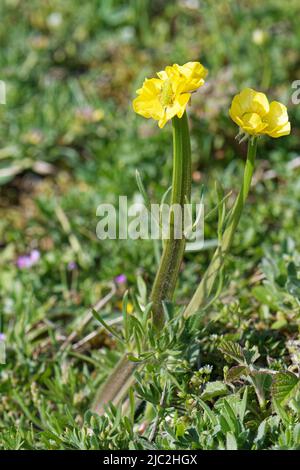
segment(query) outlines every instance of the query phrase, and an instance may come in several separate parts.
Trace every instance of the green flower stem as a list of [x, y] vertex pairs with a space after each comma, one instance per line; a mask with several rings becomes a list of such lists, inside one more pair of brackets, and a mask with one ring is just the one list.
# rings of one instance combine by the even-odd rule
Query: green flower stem
[[[163, 302], [172, 299], [182, 260], [184, 254], [185, 244], [185, 238], [177, 239], [174, 238], [174, 219], [170, 219], [170, 237], [166, 241], [156, 277], [155, 278], [151, 296], [154, 324], [159, 328], [164, 323]], [[182, 118], [173, 117], [173, 174], [172, 183], [171, 204], [180, 204], [182, 207], [186, 202], [190, 200], [191, 192], [191, 152], [188, 122], [186, 112]], [[129, 361], [125, 353], [121, 358], [104, 384], [100, 388], [92, 405], [92, 410], [100, 415], [103, 414], [105, 405], [111, 402], [116, 405], [126, 396], [130, 387], [134, 382], [134, 372], [143, 367], [143, 364], [136, 363]]]
[[220, 271], [223, 266], [226, 255], [231, 246], [233, 238], [241, 216], [245, 202], [249, 192], [254, 169], [257, 146], [257, 138], [250, 138], [248, 145], [247, 160], [245, 166], [243, 181], [242, 186], [233, 207], [220, 244], [216, 250], [210, 263], [195, 293], [184, 312], [184, 317], [187, 318], [195, 314], [200, 308], [205, 306], [213, 289], [216, 280]]
[[[152, 302], [152, 311], [154, 324], [159, 328], [163, 325], [164, 321], [163, 302], [168, 301], [172, 299], [178, 277], [185, 248], [185, 239], [182, 233], [181, 238], [175, 238], [174, 214], [171, 212], [170, 225], [170, 231], [169, 236], [165, 243], [162, 255], [156, 276], [154, 282], [150, 298]], [[177, 204], [182, 207], [182, 231], [183, 229], [183, 217], [184, 211], [183, 207], [186, 202], [190, 201], [191, 193], [191, 151], [188, 120], [185, 112], [181, 119], [174, 117], [172, 121], [173, 127], [173, 172], [171, 202], [171, 206]]]

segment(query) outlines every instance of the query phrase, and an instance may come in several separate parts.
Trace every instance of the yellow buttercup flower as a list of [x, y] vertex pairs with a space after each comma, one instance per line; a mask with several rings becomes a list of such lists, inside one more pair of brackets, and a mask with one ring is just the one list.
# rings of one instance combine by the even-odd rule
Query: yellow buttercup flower
[[133, 108], [136, 113], [148, 118], [152, 118], [158, 121], [159, 128], [163, 128], [167, 121], [171, 119], [175, 116], [181, 118], [191, 97], [191, 93], [195, 91], [204, 84], [204, 79], [207, 75], [207, 71], [199, 62], [189, 62], [181, 67], [177, 64], [166, 67], [164, 71], [157, 73], [158, 78], [145, 79], [142, 88], [137, 90], [138, 97], [133, 100]]
[[234, 97], [229, 112], [230, 116], [235, 123], [246, 133], [255, 136], [266, 134], [275, 138], [290, 134], [290, 125], [287, 110], [285, 106], [277, 101], [269, 102], [265, 94], [246, 87], [246, 89]]

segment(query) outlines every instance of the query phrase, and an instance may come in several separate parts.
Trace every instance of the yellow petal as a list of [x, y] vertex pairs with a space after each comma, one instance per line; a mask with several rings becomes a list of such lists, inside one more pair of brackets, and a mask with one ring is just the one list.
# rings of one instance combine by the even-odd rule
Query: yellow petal
[[191, 92], [196, 90], [205, 83], [204, 80], [208, 72], [202, 64], [198, 62], [189, 62], [181, 66], [175, 63], [173, 66], [169, 66], [165, 68], [165, 72], [169, 78], [173, 80], [181, 83], [181, 92]]
[[260, 134], [267, 125], [266, 123], [263, 123], [261, 118], [259, 114], [255, 113], [247, 113], [243, 116], [242, 121], [242, 126], [241, 126], [245, 131], [251, 135], [256, 135]]
[[291, 130], [291, 126], [290, 122], [288, 122], [285, 124], [280, 128], [276, 130], [270, 132], [266, 132], [268, 135], [274, 138], [283, 137], [281, 136], [289, 135]]
[[160, 102], [159, 98], [162, 86], [161, 80], [157, 79], [146, 79], [143, 84], [142, 88], [137, 91], [138, 97], [133, 100], [133, 108], [136, 113], [148, 118], [152, 117], [152, 118], [157, 120], [160, 119], [164, 112], [162, 105]]
[[173, 118], [176, 115], [181, 112], [181, 107], [178, 101], [179, 100], [175, 101], [173, 105], [167, 107], [165, 113], [166, 111], [166, 116], [167, 120], [169, 120]]
[[149, 99], [143, 95], [139, 95], [136, 99], [133, 100], [133, 108], [136, 113], [148, 118], [152, 117], [154, 119], [159, 119], [163, 113], [164, 112], [163, 108], [161, 104], [157, 98]]
[[242, 119], [238, 116], [242, 115], [239, 105], [235, 99], [236, 97], [233, 100], [233, 101], [229, 110], [229, 114], [231, 118], [237, 125], [242, 126]]
[[145, 79], [143, 84], [141, 88], [136, 91], [137, 95], [144, 94], [151, 96], [155, 95], [159, 93], [162, 87], [163, 82], [159, 79], [154, 78], [150, 79]]
[[195, 77], [204, 79], [207, 75], [208, 72], [206, 68], [199, 62], [189, 62], [180, 67], [179, 65], [180, 72], [188, 78]]
[[170, 78], [167, 73], [166, 71], [161, 71], [157, 73], [157, 76], [160, 78], [158, 79], [164, 80], [168, 80], [166, 79]]
[[178, 98], [178, 101], [180, 106], [180, 110], [177, 114], [177, 115], [180, 119], [183, 115], [187, 105], [191, 97], [191, 94], [189, 93], [183, 93], [185, 94], [181, 94]]
[[256, 113], [263, 117], [263, 116], [269, 112], [269, 103], [267, 98], [265, 94], [254, 90], [250, 88], [245, 88], [241, 93], [236, 96], [235, 104], [236, 108], [240, 107], [239, 108], [242, 114], [250, 112]]
[[242, 108], [240, 104], [240, 95], [237, 95], [233, 98], [229, 112], [231, 118], [236, 122], [236, 118], [237, 118], [243, 114], [243, 112]]
[[265, 132], [272, 137], [280, 137], [284, 135], [288, 135], [290, 132], [290, 125], [286, 106], [279, 102], [273, 101], [270, 105], [270, 112], [266, 115], [264, 119], [267, 124], [267, 128], [266, 128]]
[[163, 128], [168, 120], [167, 115], [166, 117], [166, 113], [164, 113], [163, 117], [159, 120], [158, 125], [161, 128]]

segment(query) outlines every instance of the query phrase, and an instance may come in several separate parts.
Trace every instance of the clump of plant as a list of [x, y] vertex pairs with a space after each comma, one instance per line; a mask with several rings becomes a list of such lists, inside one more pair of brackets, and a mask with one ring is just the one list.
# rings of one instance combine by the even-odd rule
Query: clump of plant
[[[124, 296], [123, 305], [124, 324], [122, 333], [115, 331], [95, 312], [96, 317], [121, 343], [125, 352], [106, 382], [100, 389], [93, 406], [94, 411], [101, 413], [107, 403], [117, 404], [127, 395], [137, 376], [146, 366], [158, 371], [163, 367], [167, 379], [171, 365], [176, 368], [177, 360], [184, 349], [188, 349], [190, 331], [197, 327], [197, 322], [207, 307], [218, 295], [222, 289], [223, 269], [234, 238], [250, 188], [255, 165], [258, 139], [262, 134], [275, 138], [290, 134], [290, 125], [286, 107], [277, 101], [269, 102], [265, 94], [247, 88], [233, 98], [229, 113], [234, 122], [239, 126], [238, 138], [240, 142], [247, 140], [248, 148], [243, 177], [237, 196], [231, 208], [227, 209], [227, 198], [220, 184], [216, 184], [216, 205], [214, 209], [218, 214], [218, 225], [217, 230], [218, 244], [206, 271], [202, 274], [200, 283], [191, 299], [183, 309], [171, 305], [186, 245], [186, 237], [184, 232], [178, 238], [178, 227], [172, 212], [169, 221], [169, 238], [164, 242], [162, 254], [150, 295], [146, 293], [146, 288], [139, 279], [139, 293], [132, 296], [135, 313], [127, 315], [128, 294]], [[194, 93], [204, 85], [207, 71], [200, 62], [189, 62], [181, 66], [175, 64], [158, 73], [156, 78], [146, 79], [141, 88], [137, 92], [138, 96], [133, 103], [134, 110], [140, 115], [157, 120], [161, 129], [171, 119], [173, 128], [173, 172], [170, 199], [171, 205], [177, 204], [184, 210], [184, 205], [191, 201], [191, 149], [188, 120], [186, 108]], [[145, 386], [145, 380], [139, 388], [142, 396], [159, 408], [163, 406], [165, 394], [160, 393], [154, 381]], [[147, 200], [147, 193], [138, 174], [138, 184], [143, 196]], [[248, 371], [248, 377], [255, 382], [255, 374]], [[183, 345], [180, 349], [178, 341]], [[243, 363], [239, 367], [246, 367]]]

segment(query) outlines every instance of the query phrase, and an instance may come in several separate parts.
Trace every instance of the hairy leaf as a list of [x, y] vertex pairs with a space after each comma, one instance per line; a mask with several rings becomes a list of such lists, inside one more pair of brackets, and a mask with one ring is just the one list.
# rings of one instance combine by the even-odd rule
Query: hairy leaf
[[300, 381], [296, 375], [288, 371], [280, 372], [276, 374], [273, 380], [272, 389], [272, 395], [275, 400], [281, 404], [287, 404], [291, 398], [293, 398], [299, 388]]
[[208, 382], [204, 391], [201, 395], [202, 400], [209, 400], [216, 397], [220, 396], [227, 395], [228, 391], [228, 390], [225, 384], [221, 381], [217, 381], [213, 382]]
[[246, 375], [249, 373], [249, 369], [245, 366], [241, 365], [239, 365], [231, 368], [226, 375], [226, 382], [233, 382], [239, 379], [242, 375]]
[[242, 347], [237, 343], [235, 343], [231, 341], [223, 341], [219, 347], [219, 350], [227, 357], [243, 365], [245, 364], [245, 359]]

